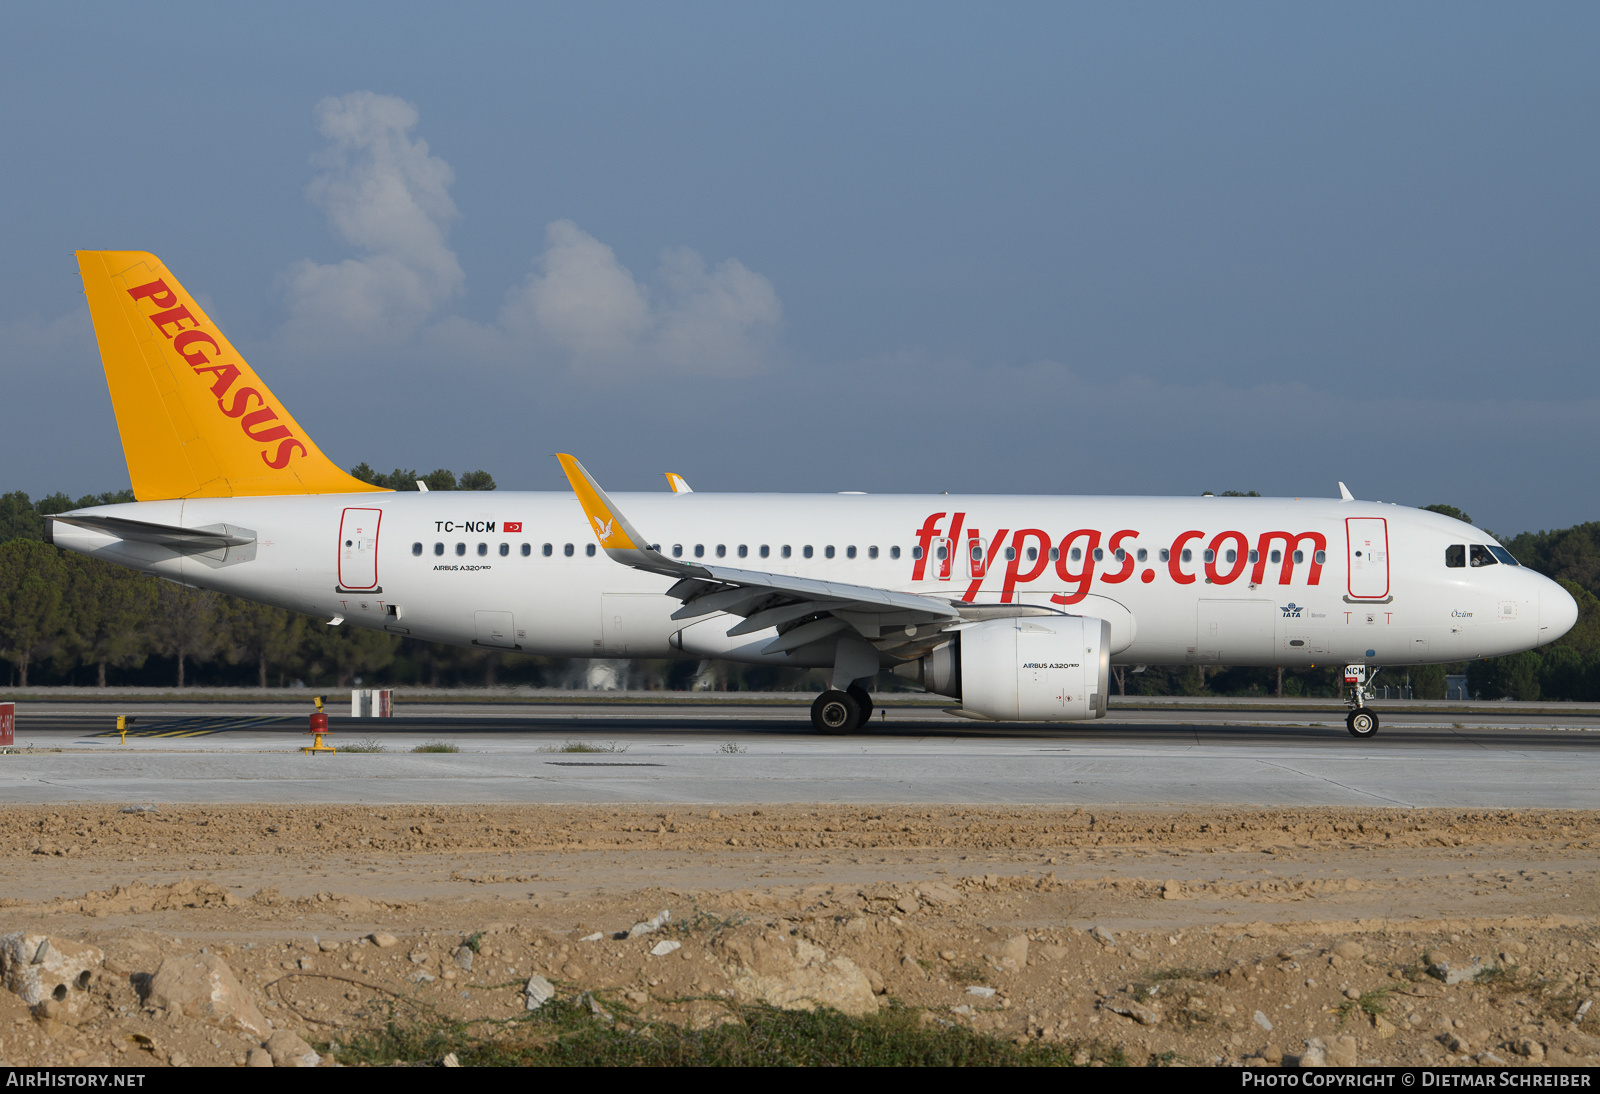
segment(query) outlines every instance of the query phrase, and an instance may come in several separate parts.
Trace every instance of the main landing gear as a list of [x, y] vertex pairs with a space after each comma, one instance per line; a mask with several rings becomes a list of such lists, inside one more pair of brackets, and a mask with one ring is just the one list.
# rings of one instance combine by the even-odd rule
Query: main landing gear
[[832, 690], [822, 692], [812, 704], [811, 716], [814, 727], [819, 733], [827, 735], [839, 735], [848, 733], [865, 725], [870, 718], [873, 708], [871, 696], [865, 689], [853, 683], [846, 691]]
[[[1367, 739], [1376, 735], [1380, 724], [1377, 714], [1364, 704], [1369, 697], [1367, 668], [1363, 663], [1345, 666], [1344, 682], [1347, 693], [1346, 702], [1352, 708], [1346, 718], [1347, 728], [1351, 735], [1359, 739]], [[1378, 669], [1371, 675], [1376, 676]]]

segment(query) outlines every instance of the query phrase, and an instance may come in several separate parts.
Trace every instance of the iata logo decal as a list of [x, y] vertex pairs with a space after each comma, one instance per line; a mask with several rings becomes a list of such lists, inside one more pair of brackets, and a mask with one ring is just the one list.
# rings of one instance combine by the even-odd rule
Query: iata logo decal
[[[265, 397], [254, 387], [246, 386], [231, 392], [231, 402], [226, 402], [233, 384], [242, 374], [239, 366], [211, 362], [201, 344], [209, 345], [212, 351], [221, 354], [221, 347], [212, 336], [198, 329], [196, 317], [185, 307], [179, 305], [177, 295], [160, 279], [126, 290], [134, 300], [146, 299], [160, 310], [147, 316], [196, 374], [209, 373], [214, 377], [210, 390], [223, 416], [240, 420], [240, 428], [250, 440], [262, 443], [278, 442], [276, 449], [266, 448], [259, 454], [268, 467], [280, 470], [286, 467], [296, 450], [303, 456], [309, 454], [306, 445], [283, 424], [267, 425], [279, 419], [279, 411], [267, 405]], [[251, 409], [252, 399], [258, 405]]]
[[1281, 606], [1282, 618], [1292, 618], [1296, 619], [1301, 618], [1301, 614], [1304, 609], [1304, 606], [1297, 605], [1291, 601], [1289, 604]]

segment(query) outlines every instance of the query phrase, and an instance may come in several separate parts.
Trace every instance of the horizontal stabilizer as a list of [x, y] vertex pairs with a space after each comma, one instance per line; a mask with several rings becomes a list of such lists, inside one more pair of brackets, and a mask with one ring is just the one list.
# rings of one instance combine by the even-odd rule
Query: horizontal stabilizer
[[190, 528], [152, 523], [111, 516], [84, 514], [58, 514], [47, 519], [52, 522], [66, 523], [129, 541], [155, 544], [182, 553], [197, 553], [248, 545], [256, 542], [255, 531], [228, 525], [211, 526], [206, 528]]

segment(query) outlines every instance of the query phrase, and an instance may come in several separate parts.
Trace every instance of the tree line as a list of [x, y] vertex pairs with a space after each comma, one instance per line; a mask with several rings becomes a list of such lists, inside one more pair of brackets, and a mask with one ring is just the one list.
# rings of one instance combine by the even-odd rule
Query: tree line
[[[814, 690], [820, 686], [814, 673], [773, 667], [667, 661], [588, 662], [446, 646], [354, 627], [328, 627], [322, 621], [217, 593], [189, 588], [48, 545], [44, 541], [44, 517], [67, 510], [135, 500], [129, 490], [74, 498], [58, 493], [34, 501], [21, 491], [0, 495], [0, 658], [7, 662], [7, 685], [320, 687], [418, 685], [620, 686], [645, 689]], [[1410, 686], [1417, 698], [1444, 698], [1447, 673], [1466, 673], [1470, 693], [1486, 699], [1502, 698], [1600, 701], [1600, 521], [1499, 539], [1523, 564], [1560, 582], [1579, 603], [1579, 622], [1567, 636], [1538, 650], [1466, 664], [1387, 670], [1378, 683]], [[1153, 666], [1143, 673], [1124, 671], [1115, 685], [1130, 695], [1275, 695], [1335, 698], [1341, 685], [1337, 666], [1290, 670]], [[488, 471], [377, 472], [364, 463], [350, 470], [360, 480], [397, 490], [417, 490], [419, 479], [432, 490], [493, 490], [497, 486]], [[1449, 505], [1427, 507], [1471, 523], [1468, 515]], [[1254, 492], [1226, 491], [1223, 496], [1252, 496]]]

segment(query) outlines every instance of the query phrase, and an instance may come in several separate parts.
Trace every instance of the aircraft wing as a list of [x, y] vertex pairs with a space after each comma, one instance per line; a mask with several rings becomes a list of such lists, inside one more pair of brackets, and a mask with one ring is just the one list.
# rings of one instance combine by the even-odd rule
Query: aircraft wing
[[667, 557], [641, 535], [616, 508], [583, 466], [574, 457], [562, 453], [559, 458], [602, 548], [614, 560], [641, 570], [678, 578], [667, 594], [683, 602], [672, 619], [690, 619], [719, 612], [742, 617], [727, 633], [731, 637], [776, 628], [780, 634], [762, 652], [773, 653], [795, 649], [849, 628], [881, 645], [922, 644], [949, 625], [996, 614], [1060, 614], [1048, 609], [1003, 604], [998, 613], [973, 605], [960, 606], [948, 600], [880, 588], [692, 562]]

